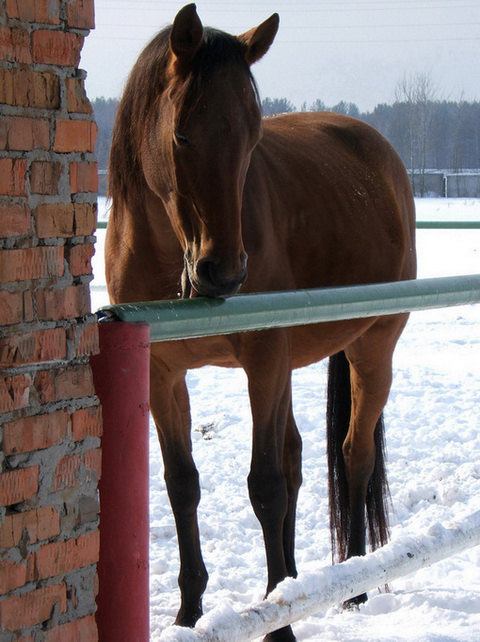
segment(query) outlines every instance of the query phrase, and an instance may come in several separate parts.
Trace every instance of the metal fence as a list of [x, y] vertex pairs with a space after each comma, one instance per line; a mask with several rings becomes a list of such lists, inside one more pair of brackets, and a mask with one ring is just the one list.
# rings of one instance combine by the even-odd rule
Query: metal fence
[[451, 198], [476, 198], [480, 197], [480, 170], [475, 170], [454, 172], [442, 170], [424, 170], [426, 171], [415, 170], [413, 173], [409, 170], [410, 181], [415, 195], [420, 197], [429, 196]]
[[200, 298], [114, 305], [102, 307], [102, 313], [127, 322], [147, 322], [150, 328], [150, 342], [229, 334], [240, 332], [303, 325], [324, 322], [376, 316], [470, 304], [480, 302], [480, 274], [462, 276], [434, 278], [344, 287], [309, 289], [239, 295], [225, 300]]
[[[460, 220], [456, 221], [455, 220], [443, 221], [428, 221], [416, 220], [416, 229], [480, 229], [480, 221], [464, 221]], [[97, 229], [106, 229], [108, 221], [102, 220], [97, 222]]]

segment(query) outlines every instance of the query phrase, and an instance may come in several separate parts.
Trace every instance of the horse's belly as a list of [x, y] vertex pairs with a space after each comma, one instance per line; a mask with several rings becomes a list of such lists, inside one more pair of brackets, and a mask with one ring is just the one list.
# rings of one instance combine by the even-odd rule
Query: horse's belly
[[163, 361], [170, 371], [181, 371], [198, 368], [208, 365], [224, 367], [241, 367], [236, 350], [234, 334], [230, 337], [219, 336], [153, 343], [151, 347], [152, 353]]
[[[249, 337], [253, 333], [243, 333], [225, 336], [209, 337], [176, 341], [170, 341], [152, 344], [152, 353], [166, 364], [169, 370], [180, 371], [199, 368], [208, 365], [231, 368], [242, 367], [242, 351], [246, 346]], [[342, 350], [364, 332], [375, 322], [375, 318], [370, 318], [309, 325], [285, 329], [291, 336], [291, 359], [293, 368], [300, 368], [319, 361]]]
[[292, 368], [300, 368], [317, 362], [342, 350], [363, 333], [375, 322], [375, 318], [359, 319], [301, 326], [291, 329], [292, 361]]

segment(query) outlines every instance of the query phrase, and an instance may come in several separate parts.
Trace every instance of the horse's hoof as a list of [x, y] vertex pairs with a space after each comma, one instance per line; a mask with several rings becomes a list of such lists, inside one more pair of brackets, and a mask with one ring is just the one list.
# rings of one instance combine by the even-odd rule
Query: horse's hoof
[[364, 603], [367, 602], [368, 598], [366, 593], [364, 593], [360, 595], [355, 597], [348, 600], [343, 603], [343, 609], [346, 610], [358, 610], [359, 606]]
[[288, 626], [283, 628], [276, 631], [270, 633], [265, 636], [263, 642], [296, 642], [296, 638], [290, 626]]
[[198, 620], [202, 615], [202, 611], [196, 609], [193, 611], [181, 608], [178, 613], [174, 625], [189, 628], [194, 628]]

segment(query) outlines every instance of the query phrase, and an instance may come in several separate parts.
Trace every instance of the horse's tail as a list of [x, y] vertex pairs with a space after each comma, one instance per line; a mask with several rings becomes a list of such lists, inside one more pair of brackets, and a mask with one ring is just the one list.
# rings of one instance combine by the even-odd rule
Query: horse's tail
[[[332, 553], [334, 557], [336, 551], [340, 561], [346, 560], [347, 546], [350, 529], [348, 486], [346, 477], [342, 446], [348, 431], [351, 409], [350, 367], [344, 352], [340, 352], [329, 358], [327, 405], [327, 445], [329, 481], [330, 526], [332, 545]], [[388, 506], [389, 496], [385, 464], [384, 424], [382, 415], [378, 420], [375, 431], [376, 458], [374, 471], [368, 485], [366, 501], [367, 519], [370, 545], [373, 550], [385, 544], [388, 540], [389, 531], [388, 518]]]

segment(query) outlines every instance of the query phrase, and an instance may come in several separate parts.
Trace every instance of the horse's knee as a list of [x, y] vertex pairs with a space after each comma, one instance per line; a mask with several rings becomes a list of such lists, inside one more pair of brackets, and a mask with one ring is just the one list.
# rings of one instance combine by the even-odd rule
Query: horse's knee
[[167, 490], [174, 514], [178, 518], [184, 517], [189, 518], [195, 514], [200, 501], [200, 493], [199, 474], [195, 467], [192, 467], [187, 470], [173, 474], [165, 472], [165, 479]]

